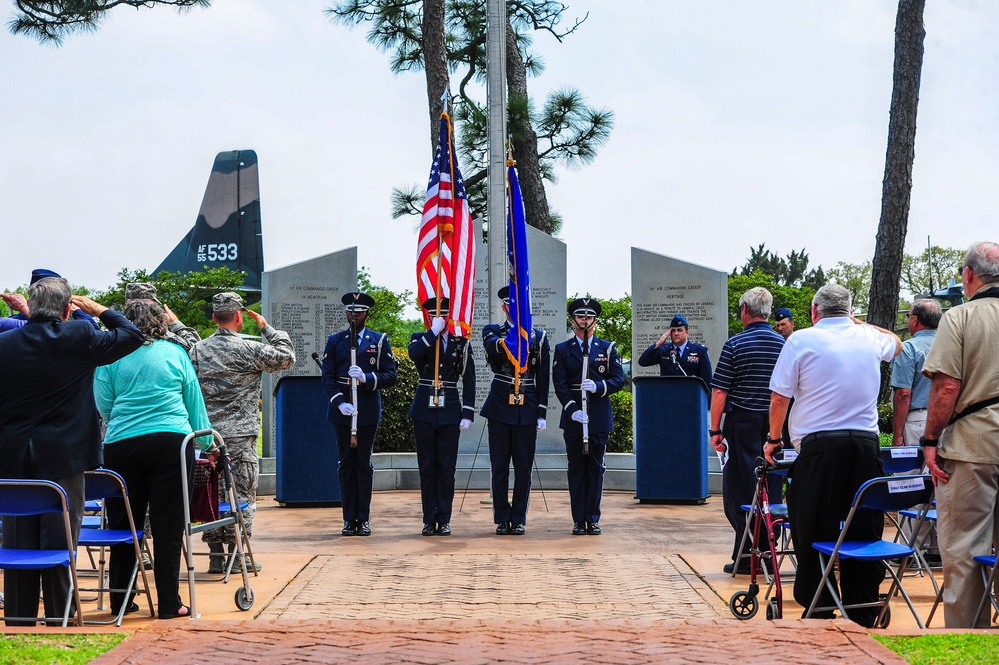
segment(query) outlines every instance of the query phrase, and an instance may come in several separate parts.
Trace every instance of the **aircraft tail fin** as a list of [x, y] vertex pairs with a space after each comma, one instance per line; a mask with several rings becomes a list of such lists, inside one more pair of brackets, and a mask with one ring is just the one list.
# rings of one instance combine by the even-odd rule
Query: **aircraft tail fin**
[[220, 152], [216, 157], [195, 225], [155, 270], [154, 275], [162, 271], [179, 272], [183, 273], [224, 266], [247, 273], [243, 288], [259, 299], [263, 267], [263, 256], [257, 155], [252, 149]]

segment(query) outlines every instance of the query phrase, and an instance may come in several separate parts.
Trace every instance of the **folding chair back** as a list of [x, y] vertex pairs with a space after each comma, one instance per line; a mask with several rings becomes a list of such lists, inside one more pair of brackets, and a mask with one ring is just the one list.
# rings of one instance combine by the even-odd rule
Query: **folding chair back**
[[979, 626], [979, 621], [987, 606], [991, 604], [990, 612], [999, 615], [999, 601], [995, 589], [997, 574], [999, 574], [999, 559], [995, 553], [991, 555], [984, 555], [974, 556], [974, 561], [982, 566], [982, 573], [985, 586], [982, 598], [971, 626]]
[[[98, 609], [104, 609], [103, 603], [104, 593], [121, 592], [126, 600], [122, 604], [116, 617], [109, 621], [89, 620], [84, 623], [102, 625], [114, 623], [120, 627], [133, 590], [146, 596], [150, 614], [153, 617], [153, 605], [147, 577], [141, 556], [141, 540], [144, 534], [142, 529], [136, 529], [124, 479], [116, 472], [106, 469], [98, 469], [85, 472], [85, 499], [90, 500], [101, 500], [106, 510], [107, 499], [117, 499], [123, 502], [128, 528], [120, 529], [110, 529], [106, 519], [102, 520], [101, 528], [81, 528], [79, 546], [99, 549], [98, 584], [96, 588], [84, 590], [98, 592]], [[131, 545], [134, 551], [136, 560], [125, 588], [111, 588], [109, 584], [105, 584], [106, 551], [113, 545]], [[136, 584], [141, 573], [142, 585]]]
[[857, 491], [854, 501], [854, 509], [859, 508], [896, 512], [901, 510], [910, 508], [915, 505], [929, 503], [935, 489], [930, 475], [919, 475], [919, 476], [885, 477], [872, 479], [863, 484]]
[[918, 446], [890, 446], [880, 448], [885, 474], [902, 474], [922, 470], [924, 463], [924, 454], [922, 448]]
[[[0, 548], [0, 569], [23, 570], [42, 570], [61, 566], [66, 568], [70, 584], [70, 594], [67, 599], [62, 619], [62, 625], [67, 627], [71, 608], [76, 605], [76, 625], [82, 625], [82, 610], [77, 581], [73, 543], [68, 507], [68, 499], [64, 489], [54, 482], [43, 480], [5, 480], [0, 480], [0, 515], [23, 517], [53, 513], [62, 513], [67, 548], [57, 550]], [[51, 621], [56, 617], [16, 617], [5, 614], [6, 621]]]

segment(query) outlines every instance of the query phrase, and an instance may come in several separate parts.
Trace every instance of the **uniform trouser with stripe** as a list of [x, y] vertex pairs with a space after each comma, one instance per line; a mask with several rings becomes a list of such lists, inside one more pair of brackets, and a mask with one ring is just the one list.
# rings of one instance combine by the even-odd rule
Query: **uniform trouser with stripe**
[[582, 454], [583, 444], [581, 431], [563, 430], [568, 463], [567, 476], [573, 522], [583, 522], [598, 523], [600, 518], [600, 505], [605, 467], [604, 458], [609, 437], [609, 432], [589, 432], [588, 443], [588, 454]]
[[[489, 420], [488, 427], [494, 518], [494, 523], [498, 524], [508, 522], [515, 524], [526, 524], [526, 518], [532, 481], [532, 471], [536, 449], [537, 429], [536, 424], [524, 425], [510, 425], [497, 421]], [[512, 459], [514, 470], [514, 487], [512, 504], [509, 497], [509, 468]]]
[[414, 421], [414, 429], [421, 486], [421, 492], [424, 524], [450, 524], [455, 485], [455, 478], [460, 430], [458, 424], [439, 425], [420, 421]]
[[377, 425], [357, 427], [357, 447], [351, 447], [351, 429], [349, 425], [336, 424], [334, 427], [339, 455], [338, 478], [340, 485], [343, 519], [347, 521], [369, 521], [374, 469], [372, 462], [373, 446], [377, 430]]

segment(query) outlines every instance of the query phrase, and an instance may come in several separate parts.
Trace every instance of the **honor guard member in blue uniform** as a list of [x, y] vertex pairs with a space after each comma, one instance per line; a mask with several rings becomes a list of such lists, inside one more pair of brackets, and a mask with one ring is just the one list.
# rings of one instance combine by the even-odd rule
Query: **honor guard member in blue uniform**
[[[322, 383], [329, 400], [327, 417], [333, 423], [339, 454], [338, 476], [341, 492], [344, 523], [342, 536], [367, 536], [371, 534], [369, 519], [373, 482], [372, 450], [381, 413], [380, 390], [396, 384], [396, 361], [387, 335], [370, 330], [365, 325], [369, 309], [376, 303], [368, 294], [352, 292], [342, 296], [349, 324], [347, 329], [328, 337], [322, 361]], [[356, 337], [356, 364], [351, 364], [352, 328]], [[351, 381], [357, 381], [356, 421]]]
[[671, 319], [670, 330], [662, 335], [656, 342], [643, 352], [638, 361], [640, 366], [645, 367], [660, 365], [660, 376], [693, 376], [701, 378], [706, 387], [710, 385], [712, 374], [707, 346], [688, 341], [689, 331], [688, 323], [684, 316], [678, 313]]
[[[609, 435], [613, 428], [613, 416], [609, 395], [622, 389], [626, 383], [621, 360], [613, 343], [593, 336], [597, 318], [602, 310], [601, 304], [593, 298], [579, 298], [569, 304], [568, 309], [575, 336], [557, 345], [554, 352], [552, 375], [556, 394], [563, 407], [560, 423], [565, 442], [568, 461], [567, 475], [573, 521], [572, 535], [598, 535], [602, 532], [599, 524], [605, 453]], [[586, 340], [588, 363], [587, 377], [583, 378], [584, 349], [584, 330]], [[583, 411], [582, 390], [587, 393], [587, 409]]]
[[[413, 333], [407, 352], [418, 370], [419, 380], [409, 414], [413, 422], [420, 478], [423, 515], [423, 536], [449, 536], [460, 431], [467, 430], [474, 418], [475, 374], [469, 339], [449, 335], [446, 330], [449, 305], [448, 298], [440, 298], [439, 317], [436, 299], [432, 298], [423, 303], [423, 308], [433, 316], [431, 327], [426, 333]], [[439, 388], [434, 387], [439, 379]]]
[[[525, 373], [520, 374], [518, 389], [515, 393], [514, 366], [501, 342], [510, 330], [509, 301], [509, 286], [504, 286], [498, 293], [508, 320], [503, 324], [491, 324], [484, 327], [482, 335], [487, 361], [494, 373], [489, 393], [480, 413], [488, 422], [494, 520], [497, 535], [524, 535], [531, 486], [537, 434], [546, 428], [547, 404], [550, 381], [550, 347], [545, 331], [534, 327]], [[509, 499], [509, 469], [512, 458], [514, 469], [514, 489], [512, 506]]]

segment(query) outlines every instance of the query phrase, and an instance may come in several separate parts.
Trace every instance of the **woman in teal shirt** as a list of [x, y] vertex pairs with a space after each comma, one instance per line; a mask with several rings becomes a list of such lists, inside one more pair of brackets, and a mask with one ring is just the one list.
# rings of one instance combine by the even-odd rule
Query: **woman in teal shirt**
[[[144, 345], [128, 356], [110, 365], [99, 367], [95, 375], [95, 396], [99, 412], [107, 424], [104, 446], [105, 466], [123, 476], [128, 489], [131, 511], [134, 516], [144, 516], [148, 505], [152, 531], [159, 619], [189, 616], [191, 610], [182, 604], [179, 593], [179, 575], [182, 541], [185, 525], [180, 455], [181, 442], [191, 431], [211, 428], [196, 374], [186, 353], [180, 346], [165, 340], [168, 324], [164, 310], [156, 300], [128, 300], [123, 313], [147, 337]], [[124, 589], [127, 585], [136, 560], [131, 544], [111, 547], [109, 581], [112, 588]], [[111, 528], [129, 528], [123, 504], [120, 500], [109, 500], [107, 507]], [[139, 606], [121, 592], [112, 592], [111, 609], [116, 614], [125, 602], [128, 612], [137, 611]], [[198, 444], [213, 459], [219, 455], [210, 437]], [[194, 464], [193, 447], [188, 447], [188, 473]]]

